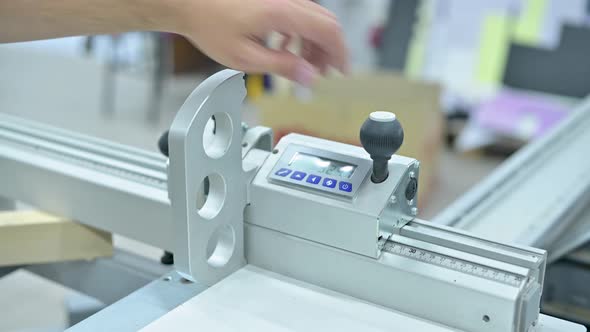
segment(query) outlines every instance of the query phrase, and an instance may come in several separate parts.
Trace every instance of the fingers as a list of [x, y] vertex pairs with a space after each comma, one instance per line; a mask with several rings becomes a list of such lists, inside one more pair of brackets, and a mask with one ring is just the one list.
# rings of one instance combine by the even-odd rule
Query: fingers
[[290, 1], [283, 1], [272, 7], [273, 14], [269, 16], [272, 29], [283, 34], [297, 36], [314, 44], [326, 55], [326, 62], [343, 72], [348, 72], [348, 52], [340, 26], [334, 16], [325, 9], [318, 5], [308, 0], [292, 0]]
[[312, 65], [303, 58], [283, 49], [276, 50], [268, 48], [253, 40], [249, 40], [240, 48], [241, 56], [245, 61], [239, 69], [251, 73], [263, 73], [269, 71], [299, 83], [305, 86], [310, 86], [317, 78], [317, 72], [313, 65]]
[[292, 39], [293, 38], [289, 35], [285, 36], [284, 35], [282, 42], [281, 40], [280, 50], [286, 51], [287, 50]]
[[328, 56], [322, 49], [318, 47], [314, 44], [306, 41], [303, 42], [303, 47], [301, 56], [307, 61], [315, 67], [322, 75], [326, 75], [329, 65], [329, 61]]

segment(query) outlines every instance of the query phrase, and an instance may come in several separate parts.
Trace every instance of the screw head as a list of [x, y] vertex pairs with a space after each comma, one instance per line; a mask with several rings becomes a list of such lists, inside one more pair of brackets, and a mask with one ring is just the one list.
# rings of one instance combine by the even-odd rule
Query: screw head
[[389, 200], [391, 204], [395, 204], [397, 201], [397, 199], [395, 195], [391, 196]]
[[409, 177], [411, 178], [415, 178], [416, 177], [415, 172], [411, 171], [410, 173], [409, 171]]

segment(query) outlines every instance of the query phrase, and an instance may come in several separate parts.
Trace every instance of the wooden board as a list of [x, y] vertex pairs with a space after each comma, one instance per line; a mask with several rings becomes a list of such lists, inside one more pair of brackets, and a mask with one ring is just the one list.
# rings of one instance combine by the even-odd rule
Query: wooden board
[[11, 211], [9, 212], [0, 212], [0, 266], [21, 265], [25, 264], [42, 263], [84, 259], [85, 260], [112, 255], [113, 251], [112, 238], [111, 234], [78, 223], [67, 219], [35, 211]]

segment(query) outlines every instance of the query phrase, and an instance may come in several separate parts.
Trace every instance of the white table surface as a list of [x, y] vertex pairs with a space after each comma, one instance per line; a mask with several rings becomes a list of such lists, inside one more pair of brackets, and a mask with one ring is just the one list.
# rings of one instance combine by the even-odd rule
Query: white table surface
[[[388, 331], [451, 332], [456, 330], [362, 301], [345, 295], [308, 284], [251, 266], [247, 266], [145, 327], [142, 331], [146, 332], [167, 331], [206, 331], [210, 332], [249, 331], [330, 331], [353, 332], [364, 331], [369, 332]], [[587, 330], [579, 325], [542, 315], [537, 332], [582, 332]]]

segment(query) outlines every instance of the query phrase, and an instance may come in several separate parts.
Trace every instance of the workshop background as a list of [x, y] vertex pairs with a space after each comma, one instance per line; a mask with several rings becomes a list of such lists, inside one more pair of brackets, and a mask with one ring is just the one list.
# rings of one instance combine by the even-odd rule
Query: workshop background
[[[400, 153], [421, 160], [420, 218], [430, 219], [488, 174], [506, 158], [525, 144], [542, 136], [567, 116], [573, 105], [590, 92], [590, 0], [486, 0], [470, 1], [448, 0], [325, 0], [319, 2], [334, 11], [341, 20], [351, 53], [352, 73], [346, 77], [335, 74], [323, 79], [309, 91], [272, 75], [248, 75], [247, 80], [248, 97], [244, 109], [244, 119], [249, 125], [260, 124], [274, 128], [276, 139], [292, 131], [359, 145], [358, 129], [370, 111], [381, 110], [395, 112], [405, 128], [406, 138]], [[94, 36], [0, 45], [0, 111], [21, 117], [155, 151], [158, 138], [169, 126], [180, 105], [197, 84], [220, 67], [197, 50], [182, 37], [163, 33], [142, 32], [107, 36]], [[99, 302], [22, 270], [10, 268], [12, 272], [0, 278], [0, 331], [62, 331], [75, 317], [74, 312], [102, 306]], [[154, 259], [161, 259], [162, 251], [121, 237], [115, 237], [115, 244]], [[18, 256], [18, 252], [0, 252], [0, 273], [8, 256]], [[588, 311], [582, 311], [579, 320], [590, 322]]]

